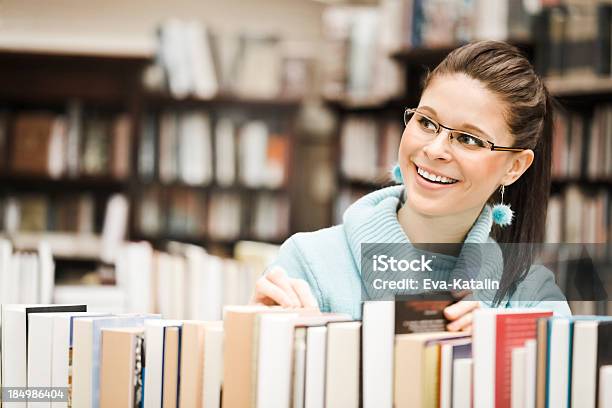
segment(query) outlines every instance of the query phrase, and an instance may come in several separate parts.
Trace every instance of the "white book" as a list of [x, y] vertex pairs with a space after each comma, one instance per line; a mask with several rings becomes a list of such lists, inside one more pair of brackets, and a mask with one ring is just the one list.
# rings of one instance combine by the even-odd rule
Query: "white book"
[[150, 289], [151, 285], [153, 270], [153, 249], [149, 243], [144, 241], [136, 243], [132, 242], [126, 243], [120, 249], [115, 266], [117, 286], [122, 289], [125, 294], [125, 311], [132, 313], [144, 313], [153, 311], [153, 302]]
[[106, 207], [102, 236], [101, 259], [108, 263], [114, 263], [120, 248], [126, 236], [128, 219], [129, 204], [125, 195], [121, 194], [113, 194], [108, 201]]
[[235, 126], [232, 120], [228, 118], [220, 118], [215, 127], [216, 155], [216, 181], [221, 186], [230, 186], [235, 182], [236, 162], [236, 149]]
[[534, 408], [536, 400], [536, 382], [537, 360], [537, 341], [534, 339], [530, 339], [525, 342], [525, 371], [524, 375], [525, 381], [525, 397], [523, 407], [526, 408]]
[[257, 367], [256, 391], [255, 395], [257, 407], [276, 408], [283, 408], [290, 406], [291, 388], [292, 354], [293, 348], [294, 322], [298, 315], [293, 313], [263, 313], [257, 316], [259, 329]]
[[[28, 387], [52, 387], [52, 352], [53, 330], [53, 323], [54, 313], [37, 313], [29, 316], [27, 341], [27, 383]], [[51, 402], [37, 402], [31, 401], [27, 403], [29, 407], [50, 407]]]
[[475, 37], [479, 40], [483, 39], [492, 40], [506, 40], [508, 36], [508, 1], [475, 0]]
[[[75, 312], [71, 313], [53, 313], [52, 352], [52, 360], [51, 387], [63, 387], [68, 388], [69, 384], [69, 378], [72, 374], [71, 369], [73, 338], [74, 319], [85, 317], [106, 316], [109, 314], [90, 312]], [[68, 408], [68, 403], [64, 401], [55, 401], [50, 404], [54, 408]]]
[[11, 267], [11, 262], [13, 249], [10, 241], [5, 239], [0, 239], [0, 304], [10, 303], [11, 292], [12, 288], [10, 282], [12, 278]]
[[199, 247], [190, 247], [185, 251], [187, 274], [189, 282], [190, 304], [190, 318], [204, 320], [219, 320], [222, 318], [223, 272], [221, 259], [207, 254], [205, 250]]
[[147, 320], [145, 323], [145, 342], [146, 346], [145, 359], [146, 372], [144, 390], [144, 408], [161, 408], [162, 404], [163, 371], [164, 349], [164, 333], [166, 327], [181, 327], [183, 322], [175, 320]]
[[359, 374], [360, 358], [360, 336], [361, 322], [338, 322], [328, 324], [327, 351], [326, 374], [325, 401], [325, 406], [332, 407], [340, 407], [347, 408], [359, 406], [359, 400], [360, 378]]
[[240, 132], [240, 160], [239, 165], [241, 182], [248, 187], [259, 187], [263, 185], [265, 181], [266, 175], [265, 171], [267, 160], [268, 128], [265, 122], [261, 121], [251, 121], [244, 125]]
[[440, 348], [440, 408], [451, 408], [452, 400], [452, 390], [453, 346], [452, 344], [442, 344]]
[[575, 408], [580, 407], [593, 408], [596, 406], [597, 398], [596, 392], [597, 386], [597, 365], [598, 321], [578, 321], [574, 323], [573, 341], [572, 364], [572, 376], [571, 393], [572, 397], [571, 406]]
[[607, 408], [612, 407], [612, 366], [608, 365], [609, 366], [601, 366], [599, 374], [599, 394], [598, 399], [600, 408]]
[[324, 406], [325, 396], [325, 382], [326, 346], [327, 326], [320, 326], [318, 327], [310, 327], [307, 329], [306, 342], [306, 355], [304, 408], [315, 408]]
[[144, 324], [145, 319], [153, 319], [156, 315], [117, 315], [119, 316], [82, 318], [78, 319], [74, 322], [73, 339], [73, 378], [72, 406], [77, 407], [84, 406], [97, 408], [99, 404], [99, 386], [101, 343], [101, 332], [103, 328], [116, 328], [140, 326]]
[[210, 118], [207, 113], [196, 111], [181, 113], [179, 121], [179, 167], [181, 180], [187, 184], [194, 185], [199, 185], [208, 184], [212, 178], [212, 142]]
[[364, 408], [375, 407], [384, 407], [391, 408], [393, 404], [393, 371], [395, 324], [395, 301], [372, 301], [364, 303], [363, 307], [362, 332], [363, 336], [362, 357], [363, 404]]
[[562, 318], [556, 318], [549, 321], [549, 328], [550, 332], [549, 339], [549, 354], [555, 357], [548, 359], [548, 373], [547, 400], [550, 407], [566, 408], [568, 403], [569, 377], [569, 365], [571, 353], [570, 346], [570, 320]]
[[473, 364], [471, 359], [465, 359], [455, 359], [453, 366], [453, 389], [452, 408], [472, 408], [472, 370]]
[[39, 302], [43, 304], [51, 303], [53, 299], [53, 290], [55, 282], [54, 280], [55, 272], [55, 266], [50, 246], [46, 241], [41, 241], [38, 246], [38, 262], [40, 282], [39, 289]]
[[[26, 352], [27, 342], [27, 329], [29, 316], [36, 313], [46, 313], [68, 311], [85, 311], [86, 307], [83, 305], [33, 305], [13, 304], [2, 306], [2, 361], [3, 387], [27, 387], [27, 356]], [[26, 402], [16, 402], [11, 406], [18, 407], [26, 407]]]
[[525, 396], [525, 391], [526, 351], [524, 347], [520, 347], [512, 349], [511, 364], [511, 408], [524, 408]]
[[304, 407], [305, 378], [306, 366], [306, 334], [307, 328], [301, 327], [295, 329], [294, 338], [293, 354], [292, 397], [292, 407], [296, 408], [300, 408]]
[[178, 98], [183, 98], [187, 96], [192, 88], [192, 81], [186, 47], [186, 36], [184, 23], [178, 19], [172, 18], [163, 23], [160, 32], [160, 54], [162, 62], [166, 70], [167, 74], [170, 91], [172, 95]]
[[218, 84], [212, 50], [207, 29], [199, 22], [195, 21], [185, 22], [186, 38], [186, 46], [192, 72], [193, 88], [194, 94], [199, 97], [204, 99], [211, 98], [218, 92]]
[[214, 326], [210, 325], [205, 328], [204, 361], [203, 384], [203, 408], [216, 408], [220, 407], [221, 399], [221, 391], [223, 379], [223, 329], [222, 325], [218, 326]]

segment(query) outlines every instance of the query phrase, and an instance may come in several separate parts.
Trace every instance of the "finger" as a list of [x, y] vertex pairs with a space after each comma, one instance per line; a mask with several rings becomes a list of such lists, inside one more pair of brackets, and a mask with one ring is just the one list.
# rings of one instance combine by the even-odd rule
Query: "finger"
[[469, 325], [465, 327], [461, 330], [462, 332], [469, 333], [471, 334], [472, 332], [472, 324]]
[[447, 319], [452, 321], [457, 319], [462, 316], [479, 307], [479, 303], [476, 301], [460, 301], [449, 306], [444, 309], [444, 314]]
[[292, 307], [292, 302], [287, 293], [264, 276], [256, 282], [256, 295], [254, 301], [263, 303], [269, 305], [277, 304], [286, 307]]
[[473, 317], [473, 313], [469, 312], [465, 314], [458, 319], [447, 325], [447, 329], [450, 331], [458, 331], [462, 330], [468, 326], [471, 326]]
[[290, 279], [287, 274], [283, 269], [279, 267], [275, 267], [269, 273], [265, 274], [269, 281], [270, 281], [285, 292], [289, 298], [290, 304], [287, 306], [298, 307], [302, 307], [298, 296], [293, 288], [291, 284]]
[[303, 308], [319, 309], [318, 303], [311, 290], [307, 282], [301, 279], [290, 279], [291, 284], [297, 295], [301, 304]]

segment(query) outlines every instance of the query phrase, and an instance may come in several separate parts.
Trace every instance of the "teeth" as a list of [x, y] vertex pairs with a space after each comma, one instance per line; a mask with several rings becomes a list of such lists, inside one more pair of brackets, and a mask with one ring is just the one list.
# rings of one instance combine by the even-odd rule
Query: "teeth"
[[457, 180], [438, 175], [431, 174], [426, 171], [422, 169], [417, 167], [417, 171], [420, 175], [429, 180], [442, 183], [451, 184], [457, 182]]

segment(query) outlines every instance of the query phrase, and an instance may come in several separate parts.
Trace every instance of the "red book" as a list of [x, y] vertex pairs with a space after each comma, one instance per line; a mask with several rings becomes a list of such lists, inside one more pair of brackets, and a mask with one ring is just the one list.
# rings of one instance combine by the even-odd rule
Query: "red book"
[[487, 309], [476, 311], [474, 316], [473, 331], [474, 387], [474, 408], [481, 408], [494, 406], [498, 408], [511, 408], [511, 354], [513, 348], [524, 346], [525, 341], [529, 339], [536, 339], [536, 325], [539, 318], [552, 316], [552, 311], [537, 309]]

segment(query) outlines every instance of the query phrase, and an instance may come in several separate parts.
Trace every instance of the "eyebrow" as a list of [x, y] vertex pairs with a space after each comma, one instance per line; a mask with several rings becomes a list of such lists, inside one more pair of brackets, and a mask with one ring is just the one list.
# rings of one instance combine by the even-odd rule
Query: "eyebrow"
[[[490, 137], [488, 133], [482, 130], [476, 126], [468, 123], [465, 123], [460, 127], [469, 131], [470, 131], [482, 134], [483, 136], [488, 138]], [[433, 115], [438, 116], [438, 115], [434, 108], [424, 105], [425, 106], [421, 106], [417, 107], [420, 109], [424, 109], [430, 111]], [[462, 129], [458, 129], [456, 130], [460, 130]]]

